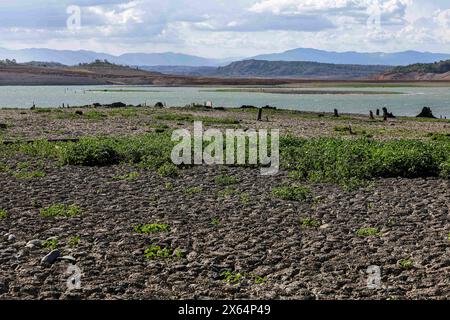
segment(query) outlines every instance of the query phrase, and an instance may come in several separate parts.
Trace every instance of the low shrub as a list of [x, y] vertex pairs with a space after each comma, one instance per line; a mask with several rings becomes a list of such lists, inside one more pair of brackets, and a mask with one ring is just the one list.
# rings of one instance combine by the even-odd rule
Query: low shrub
[[44, 209], [40, 209], [40, 215], [44, 217], [72, 217], [80, 215], [82, 213], [81, 209], [77, 206], [76, 205], [72, 205], [56, 204]]
[[239, 179], [235, 177], [232, 176], [220, 175], [216, 177], [215, 180], [216, 185], [223, 186], [227, 186], [234, 185], [239, 183]]
[[309, 200], [311, 197], [311, 190], [307, 187], [295, 184], [291, 185], [285, 186], [283, 186], [272, 189], [272, 193], [274, 197], [284, 200], [294, 201], [298, 201], [303, 202]]
[[165, 224], [147, 224], [145, 225], [139, 225], [135, 227], [134, 226], [134, 231], [141, 234], [147, 234], [154, 233], [165, 232], [169, 231], [170, 228], [169, 225]]
[[0, 210], [0, 219], [4, 219], [8, 217], [8, 214], [5, 210], [1, 209]]
[[308, 139], [302, 139], [294, 137], [283, 137], [280, 142], [280, 147], [282, 165], [286, 170], [294, 171], [297, 178], [317, 182], [326, 182], [342, 184], [357, 184], [357, 182], [378, 178], [391, 178], [399, 177], [410, 178], [440, 176], [448, 177], [448, 167], [447, 163], [450, 159], [450, 143], [439, 141], [428, 142], [400, 140], [384, 141], [377, 141], [366, 139], [350, 140], [330, 138]]

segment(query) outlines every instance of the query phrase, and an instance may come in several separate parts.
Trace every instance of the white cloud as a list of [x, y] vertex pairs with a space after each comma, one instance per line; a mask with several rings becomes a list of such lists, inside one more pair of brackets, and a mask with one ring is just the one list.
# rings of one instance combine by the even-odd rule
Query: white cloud
[[[49, 46], [53, 48], [98, 50], [113, 53], [144, 51], [175, 51], [208, 56], [250, 56], [255, 54], [286, 50], [298, 47], [311, 47], [330, 50], [378, 51], [421, 50], [450, 52], [450, 1], [446, 0], [232, 0], [132, 0], [76, 0], [46, 1], [29, 0], [26, 4], [8, 3], [0, 7], [0, 46], [15, 48]], [[70, 4], [80, 5], [82, 9], [82, 28], [74, 33], [66, 29], [66, 7]], [[374, 11], [379, 10], [381, 28], [372, 28], [366, 23]]]

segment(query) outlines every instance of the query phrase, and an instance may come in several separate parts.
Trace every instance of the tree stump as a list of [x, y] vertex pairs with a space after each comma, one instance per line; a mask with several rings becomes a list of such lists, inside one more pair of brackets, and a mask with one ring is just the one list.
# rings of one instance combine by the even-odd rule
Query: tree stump
[[430, 107], [424, 107], [419, 115], [415, 116], [418, 118], [429, 118], [436, 119], [436, 117], [434, 116]]
[[262, 108], [259, 108], [258, 112], [258, 116], [257, 121], [262, 121]]

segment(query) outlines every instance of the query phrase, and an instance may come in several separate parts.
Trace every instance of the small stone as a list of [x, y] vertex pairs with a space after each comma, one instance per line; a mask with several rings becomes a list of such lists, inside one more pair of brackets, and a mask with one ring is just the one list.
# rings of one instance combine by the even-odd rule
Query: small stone
[[8, 241], [12, 242], [16, 240], [16, 239], [15, 235], [11, 234], [9, 234], [7, 238], [7, 242]]
[[64, 256], [57, 259], [61, 261], [66, 261], [70, 263], [74, 264], [76, 263], [76, 259], [74, 257], [67, 255], [69, 256]]
[[42, 246], [42, 241], [38, 239], [33, 239], [35, 240], [32, 240], [27, 243], [25, 247], [29, 249], [41, 248]]
[[60, 256], [60, 251], [58, 250], [53, 250], [53, 251], [49, 253], [49, 254], [42, 258], [41, 263], [42, 264], [53, 264]]

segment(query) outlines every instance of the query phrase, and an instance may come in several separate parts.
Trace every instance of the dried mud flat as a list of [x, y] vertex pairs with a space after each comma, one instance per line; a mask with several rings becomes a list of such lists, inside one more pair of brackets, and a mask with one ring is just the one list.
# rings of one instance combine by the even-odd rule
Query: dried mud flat
[[[232, 299], [411, 299], [426, 298], [441, 299], [450, 297], [450, 245], [447, 236], [450, 229], [449, 212], [450, 186], [448, 181], [436, 179], [381, 179], [372, 187], [348, 193], [330, 185], [312, 185], [313, 195], [320, 198], [314, 205], [273, 199], [269, 189], [289, 179], [282, 175], [275, 177], [261, 177], [258, 170], [207, 167], [190, 169], [176, 179], [165, 179], [143, 170], [135, 181], [114, 181], [117, 171], [125, 172], [131, 168], [115, 167], [101, 168], [49, 167], [45, 178], [25, 183], [2, 174], [0, 202], [11, 215], [0, 223], [0, 299], [67, 299], [72, 298], [95, 299], [170, 299], [191, 298], [200, 299], [219, 298]], [[49, 251], [44, 249], [26, 249], [26, 243], [34, 239], [44, 239], [57, 236], [62, 254], [71, 255], [82, 272], [81, 290], [68, 291], [66, 283], [68, 263], [61, 260], [50, 266], [42, 265], [40, 261]], [[81, 216], [72, 218], [43, 218], [36, 207], [47, 206], [54, 203], [78, 204], [84, 212]], [[163, 260], [147, 260], [143, 252], [152, 243], [181, 249], [186, 255]], [[154, 235], [136, 234], [132, 226], [151, 222], [168, 223], [171, 231]], [[215, 186], [214, 177], [225, 172], [241, 179], [232, 195], [223, 195], [224, 187]], [[381, 266], [383, 289], [373, 290], [367, 288], [367, 268], [372, 265]], [[372, 238], [357, 237], [356, 231], [362, 227], [377, 227], [382, 235]], [[300, 220], [306, 217], [313, 217], [322, 223], [318, 229], [301, 227]], [[236, 283], [227, 283], [220, 274], [228, 270], [244, 277]], [[81, 242], [75, 249], [68, 246], [69, 238], [79, 235]], [[414, 267], [405, 270], [397, 263], [403, 259], [411, 259]], [[204, 189], [195, 195], [185, 191], [199, 186]], [[15, 235], [15, 240], [7, 241], [6, 233]], [[249, 195], [247, 202], [242, 199], [244, 193]], [[168, 182], [174, 189], [168, 190]]]
[[[0, 159], [12, 167], [23, 161], [29, 161], [45, 173], [43, 177], [25, 180], [0, 171], [0, 208], [8, 211], [8, 216], [0, 220], [0, 299], [320, 299], [450, 299], [450, 215], [450, 181], [441, 179], [378, 179], [373, 184], [354, 191], [347, 191], [337, 186], [325, 184], [310, 184], [314, 201], [298, 202], [275, 199], [270, 189], [291, 181], [285, 172], [273, 177], [262, 177], [258, 169], [204, 166], [183, 170], [179, 178], [163, 178], [152, 172], [125, 165], [94, 167], [59, 166], [47, 160], [43, 161], [17, 158]], [[10, 125], [4, 137], [41, 137], [49, 132], [38, 134], [45, 124], [43, 115], [1, 112]], [[49, 266], [40, 261], [51, 250], [27, 245], [32, 240], [45, 240], [56, 236], [61, 256], [71, 256], [70, 260], [58, 260]], [[39, 210], [55, 204], [75, 204], [81, 208], [82, 214], [75, 217], [42, 217]], [[101, 122], [82, 121], [86, 127], [70, 126], [62, 137], [90, 135], [91, 124], [108, 136], [112, 119]], [[164, 259], [148, 260], [143, 253], [151, 244], [178, 249], [181, 254]], [[142, 128], [150, 129], [145, 117], [115, 120], [115, 125], [123, 129], [115, 134], [136, 134], [131, 128], [142, 121]], [[81, 271], [81, 289], [71, 290], [67, 288], [68, 266], [75, 264]], [[135, 226], [150, 223], [169, 224], [169, 231], [151, 234], [140, 234], [134, 231]], [[381, 288], [368, 289], [369, 266], [379, 266], [381, 270]], [[228, 187], [217, 185], [215, 179], [220, 175], [238, 177], [239, 183]], [[446, 131], [447, 123], [425, 123], [425, 131]], [[377, 228], [377, 236], [362, 237], [357, 234], [361, 228]], [[310, 218], [319, 223], [315, 228], [301, 225], [304, 218]], [[243, 112], [243, 125], [253, 124], [253, 116]], [[21, 117], [26, 117], [26, 121], [43, 125], [29, 127], [21, 124]], [[309, 135], [321, 124], [317, 120], [311, 120]], [[137, 171], [133, 179], [116, 179]], [[73, 237], [79, 237], [78, 245], [70, 245]], [[70, 120], [55, 120], [61, 126]]]

